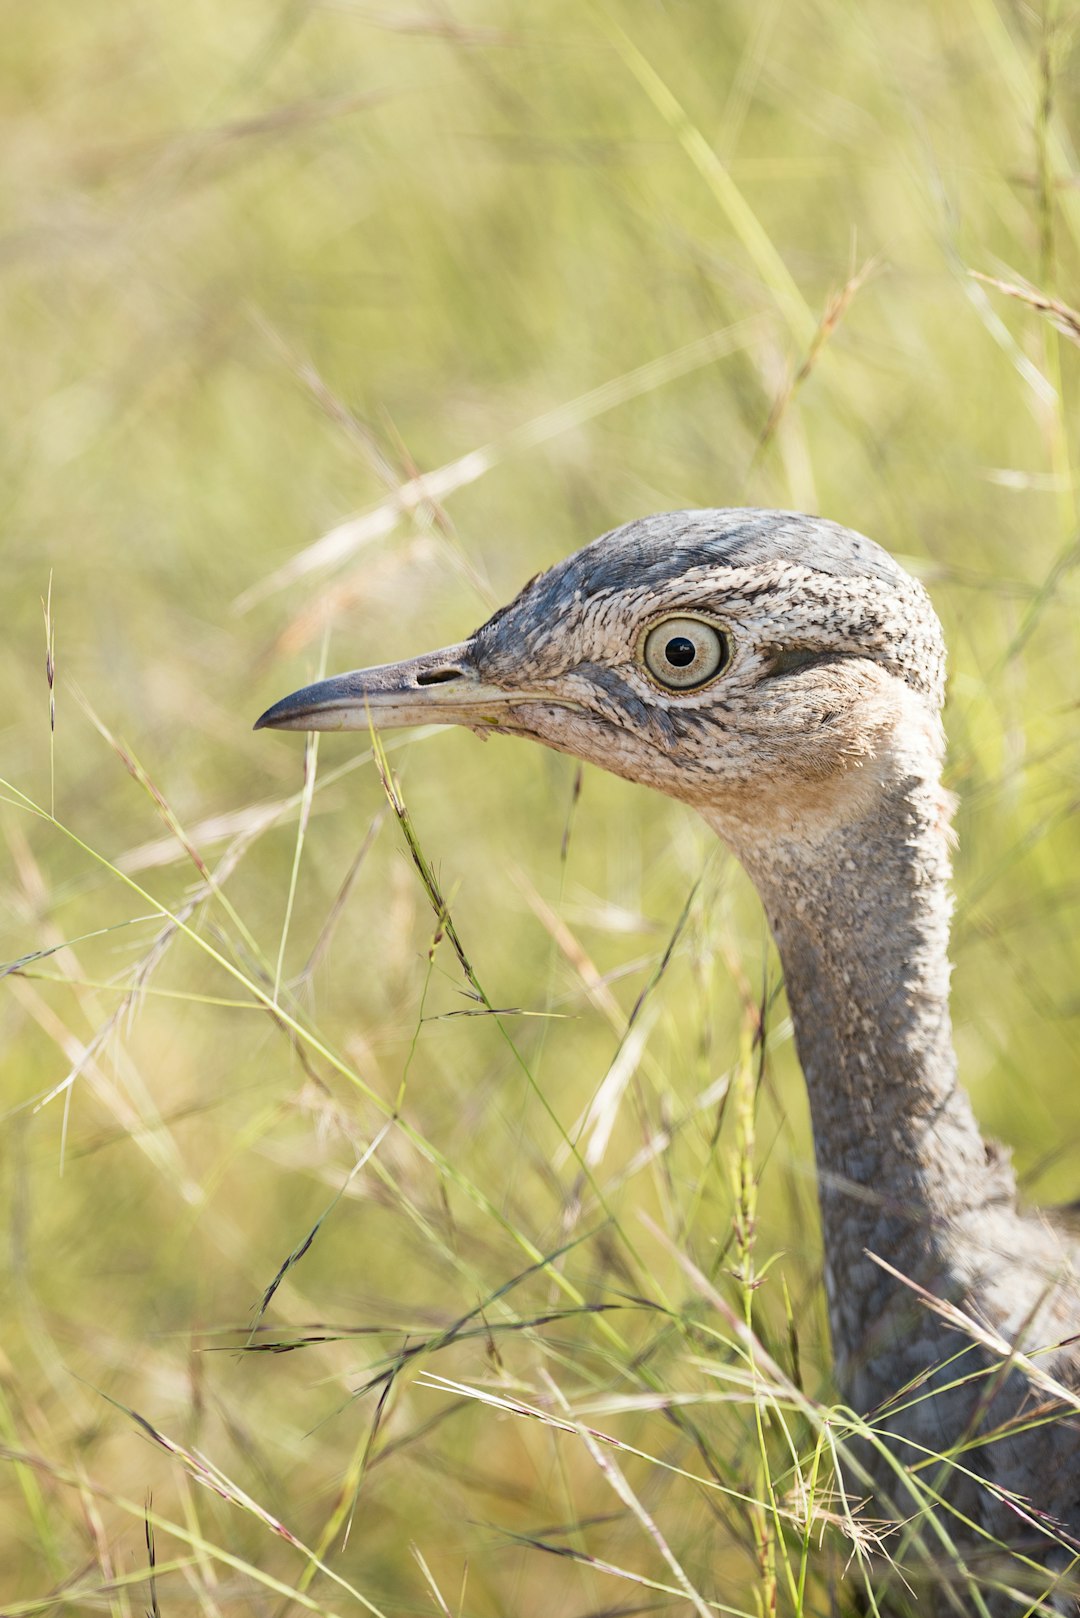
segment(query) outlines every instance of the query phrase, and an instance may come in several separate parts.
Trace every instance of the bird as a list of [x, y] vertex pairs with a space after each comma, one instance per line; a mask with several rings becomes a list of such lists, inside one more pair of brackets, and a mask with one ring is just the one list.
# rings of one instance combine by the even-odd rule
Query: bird
[[[530, 739], [691, 805], [741, 862], [759, 894], [779, 955], [810, 1107], [836, 1387], [850, 1409], [872, 1419], [896, 1465], [871, 1457], [874, 1487], [899, 1515], [925, 1508], [925, 1495], [905, 1491], [906, 1470], [953, 1450], [955, 1464], [931, 1475], [949, 1503], [948, 1527], [975, 1572], [986, 1566], [986, 1611], [1080, 1612], [1068, 1573], [1080, 1555], [1080, 1252], [1049, 1212], [1020, 1208], [1009, 1152], [983, 1137], [957, 1071], [949, 1008], [953, 798], [943, 785], [946, 656], [942, 629], [925, 588], [874, 541], [825, 519], [791, 512], [733, 508], [660, 512], [617, 527], [537, 576], [465, 641], [411, 659], [323, 679], [289, 695], [262, 714], [255, 728], [331, 731], [436, 724]], [[1024, 1574], [1001, 1571], [1001, 1546], [1024, 1558]], [[1028, 1593], [1019, 1604], [1000, 1590], [1018, 1585]]]

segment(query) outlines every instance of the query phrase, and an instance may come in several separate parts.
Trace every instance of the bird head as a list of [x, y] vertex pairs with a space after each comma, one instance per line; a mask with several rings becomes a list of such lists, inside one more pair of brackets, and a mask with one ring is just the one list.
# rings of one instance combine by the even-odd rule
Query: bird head
[[537, 577], [464, 642], [405, 661], [324, 679], [283, 699], [261, 716], [255, 728], [339, 730], [454, 723], [478, 732], [524, 736], [697, 806], [736, 847], [761, 836], [804, 834], [870, 813], [884, 781], [898, 769], [919, 770], [918, 756], [938, 762], [945, 659], [940, 627], [924, 589], [875, 544], [828, 521], [788, 513], [736, 509], [664, 513], [632, 522], [600, 538]]

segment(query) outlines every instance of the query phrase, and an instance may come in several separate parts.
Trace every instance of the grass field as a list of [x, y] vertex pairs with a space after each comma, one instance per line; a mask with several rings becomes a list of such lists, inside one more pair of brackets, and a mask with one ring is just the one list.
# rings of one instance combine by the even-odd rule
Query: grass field
[[1080, 304], [1080, 8], [993, 0], [732, 0], [485, 0], [38, 3], [9, 16], [0, 73], [3, 568], [0, 925], [5, 1270], [0, 1357], [0, 1613], [453, 1615], [457, 1618], [854, 1612], [873, 1526], [840, 1499], [808, 1120], [776, 959], [750, 884], [688, 811], [556, 755], [449, 731], [388, 736], [392, 803], [364, 738], [251, 734], [261, 709], [311, 676], [458, 641], [535, 571], [623, 519], [662, 508], [746, 503], [818, 511], [874, 536], [928, 583], [952, 646], [949, 783], [960, 795], [954, 986], [961, 1067], [985, 1129], [1011, 1143], [1027, 1195], [1060, 1202], [1080, 1194], [1080, 616], [1076, 330], [1020, 292]]

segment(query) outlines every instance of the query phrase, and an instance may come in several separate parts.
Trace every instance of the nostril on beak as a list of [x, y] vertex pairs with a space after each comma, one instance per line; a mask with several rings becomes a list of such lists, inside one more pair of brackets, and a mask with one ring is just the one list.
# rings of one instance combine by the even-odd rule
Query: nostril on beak
[[421, 686], [427, 686], [449, 682], [463, 678], [463, 671], [457, 668], [446, 667], [419, 673], [416, 677], [416, 685]]

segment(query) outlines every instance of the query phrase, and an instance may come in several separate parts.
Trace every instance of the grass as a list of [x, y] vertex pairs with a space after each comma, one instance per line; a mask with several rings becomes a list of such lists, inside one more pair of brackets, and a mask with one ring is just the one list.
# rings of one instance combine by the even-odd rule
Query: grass
[[1001, 1586], [1033, 1614], [1047, 1582], [1018, 1557], [961, 1558], [940, 1483], [967, 1455], [913, 1457], [895, 1476], [899, 1531], [861, 1505], [874, 1428], [838, 1406], [830, 1377], [806, 1108], [775, 958], [749, 884], [687, 812], [529, 747], [438, 732], [321, 742], [249, 731], [266, 703], [316, 674], [457, 641], [533, 572], [621, 519], [668, 506], [751, 503], [819, 510], [875, 536], [928, 582], [951, 642], [950, 783], [960, 796], [954, 1003], [962, 1069], [986, 1129], [1011, 1143], [1027, 1195], [1069, 1201], [1080, 1180], [1077, 770], [1077, 9], [956, 0], [946, 5], [513, 3], [67, 7], [45, 0], [13, 21], [5, 48], [0, 412], [5, 574], [0, 804], [5, 1324], [0, 1356], [0, 1610], [5, 1614], [439, 1613], [581, 1618], [628, 1613], [905, 1613], [931, 1559], [961, 1612], [986, 1611]]

